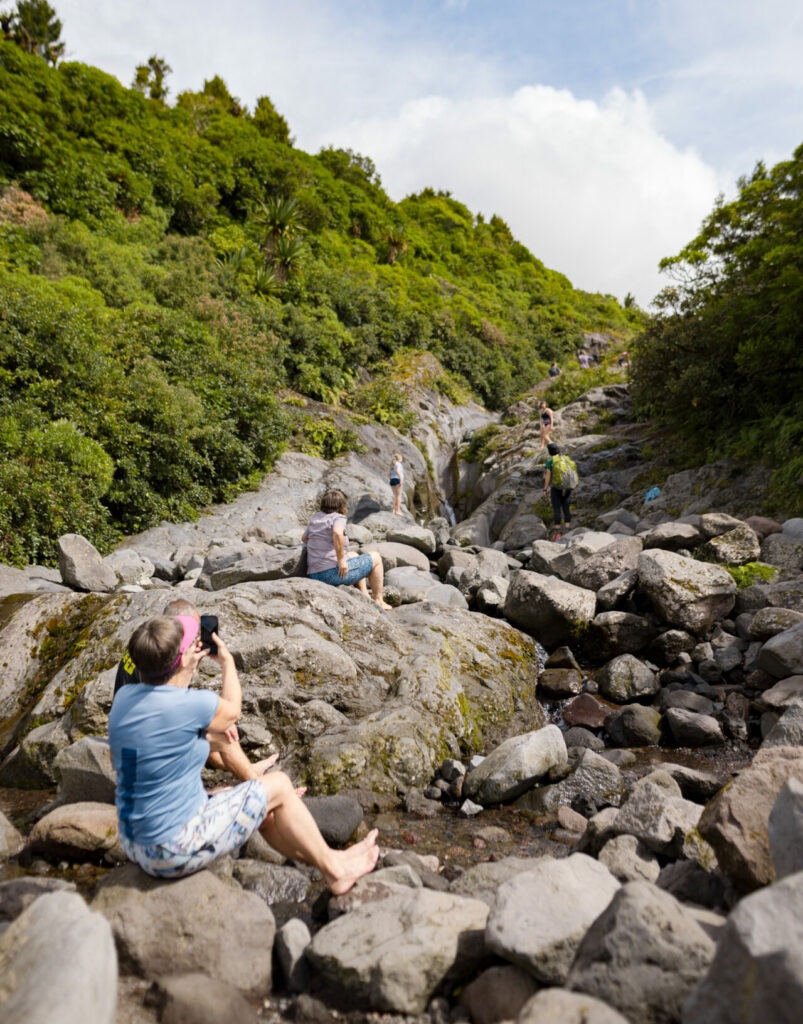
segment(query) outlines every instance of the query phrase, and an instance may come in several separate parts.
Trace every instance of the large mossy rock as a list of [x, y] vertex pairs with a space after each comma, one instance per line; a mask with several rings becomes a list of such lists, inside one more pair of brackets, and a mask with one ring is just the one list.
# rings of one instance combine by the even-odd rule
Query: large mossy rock
[[[427, 785], [443, 757], [485, 752], [512, 735], [542, 727], [546, 721], [536, 697], [538, 662], [535, 643], [505, 622], [428, 602], [384, 612], [352, 588], [337, 588], [300, 578], [239, 584], [216, 593], [199, 590], [188, 592], [200, 611], [218, 615], [221, 635], [236, 659], [243, 688], [242, 741], [252, 757], [278, 751], [287, 770], [305, 779], [313, 792], [330, 793], [354, 786], [393, 793]], [[14, 630], [14, 614], [36, 623], [58, 601], [61, 648], [49, 678], [46, 673], [32, 713], [44, 724], [30, 732], [0, 770], [7, 785], [53, 785], [55, 754], [85, 734], [104, 735], [114, 669], [135, 627], [161, 610], [174, 592], [160, 590], [102, 598], [41, 595], [21, 603], [4, 628]], [[43, 642], [46, 655], [54, 643], [44, 628], [27, 649], [25, 665], [51, 665], [36, 648]], [[220, 680], [217, 665], [202, 661], [196, 684], [217, 690]], [[23, 683], [9, 697], [12, 709], [19, 705]], [[91, 691], [91, 715], [83, 696]], [[42, 603], [40, 614], [30, 607]]]

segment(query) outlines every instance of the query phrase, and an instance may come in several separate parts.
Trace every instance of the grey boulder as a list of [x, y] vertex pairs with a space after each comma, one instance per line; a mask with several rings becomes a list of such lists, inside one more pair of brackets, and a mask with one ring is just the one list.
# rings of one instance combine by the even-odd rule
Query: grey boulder
[[473, 975], [485, 955], [484, 931], [488, 914], [488, 906], [480, 901], [425, 889], [404, 888], [380, 901], [363, 905], [336, 919], [317, 932], [307, 950], [307, 958], [317, 984], [331, 1002], [349, 1009], [356, 1008], [412, 1014], [423, 1013], [434, 994], [453, 987]]
[[659, 691], [660, 685], [655, 674], [631, 654], [622, 654], [609, 662], [594, 674], [601, 696], [611, 701], [622, 704], [652, 696]]
[[624, 788], [624, 781], [618, 768], [604, 757], [590, 749], [585, 748], [573, 762], [572, 770], [567, 777], [551, 785], [536, 787], [524, 794], [517, 803], [518, 808], [540, 814], [557, 811], [562, 805], [570, 804], [576, 796], [588, 796], [600, 801], [608, 802], [617, 798]]
[[765, 643], [760, 652], [758, 660], [758, 667], [779, 679], [794, 675], [803, 674], [803, 621], [773, 636]]
[[682, 746], [695, 747], [724, 744], [725, 740], [720, 724], [714, 717], [681, 707], [672, 707], [667, 710], [665, 717], [675, 742]]
[[750, 891], [772, 882], [775, 876], [769, 845], [769, 814], [779, 793], [790, 778], [803, 779], [803, 749], [795, 747], [759, 750], [750, 765], [707, 804], [698, 824], [699, 833], [713, 847], [721, 870], [741, 890]]
[[567, 763], [566, 745], [561, 732], [556, 725], [548, 725], [541, 729], [510, 738], [493, 750], [478, 767], [467, 773], [463, 787], [463, 795], [484, 805], [499, 803], [514, 799], [529, 788], [552, 768], [563, 766]]
[[258, 998], [267, 994], [271, 987], [271, 953], [275, 932], [274, 916], [261, 898], [224, 882], [207, 870], [176, 881], [164, 881], [149, 877], [132, 863], [115, 870], [100, 882], [91, 907], [108, 919], [113, 930], [123, 970], [148, 978], [196, 972], [226, 981], [248, 998]]
[[596, 606], [596, 597], [593, 592], [552, 577], [524, 570], [512, 572], [504, 610], [505, 617], [515, 625], [533, 635], [548, 647], [563, 643], [594, 617]]
[[798, 872], [771, 886], [744, 898], [731, 913], [720, 935], [713, 963], [686, 1003], [683, 1014], [683, 1024], [796, 1024], [803, 1018], [803, 959], [800, 952], [803, 947], [803, 872]]
[[109, 592], [117, 586], [117, 576], [113, 568], [105, 562], [95, 547], [79, 534], [66, 534], [58, 539], [58, 560], [60, 573], [65, 584], [78, 590], [96, 592]]
[[616, 1007], [627, 1019], [644, 1024], [664, 1024], [680, 1020], [683, 1005], [695, 985], [705, 973], [714, 956], [714, 943], [702, 928], [674, 897], [645, 881], [634, 881], [623, 886], [614, 896], [609, 905], [591, 926], [580, 944], [566, 987], [592, 995]]
[[20, 832], [15, 828], [2, 811], [0, 811], [0, 863], [14, 857], [24, 849], [25, 842]]
[[619, 888], [619, 883], [604, 865], [581, 852], [562, 859], [540, 857], [531, 869], [516, 876], [500, 887], [487, 924], [486, 936], [488, 948], [499, 956], [524, 968], [543, 984], [560, 985], [566, 981], [578, 946], [591, 924], [607, 906]]
[[745, 524], [741, 522], [738, 526], [724, 533], [712, 538], [703, 546], [702, 551], [705, 556], [717, 562], [735, 565], [741, 565], [757, 560], [760, 556], [760, 544], [757, 533]]
[[106, 803], [114, 803], [116, 787], [116, 775], [113, 765], [108, 741], [97, 737], [85, 736], [69, 746], [59, 751], [54, 760], [57, 775], [60, 781], [59, 799], [63, 804], [87, 801]]
[[726, 617], [734, 606], [737, 585], [726, 570], [719, 566], [697, 561], [675, 553], [659, 550], [643, 551], [638, 560], [639, 590], [644, 593], [658, 614], [672, 626], [697, 634], [706, 633], [716, 620]]
[[803, 779], [793, 777], [788, 780], [781, 790], [770, 813], [768, 834], [771, 855], [776, 877], [780, 879], [803, 870]]
[[585, 993], [573, 992], [559, 988], [544, 988], [526, 1003], [516, 1020], [516, 1024], [628, 1024], [627, 1019], [605, 1003]]
[[117, 958], [111, 929], [102, 916], [89, 910], [81, 897], [71, 892], [55, 892], [38, 897], [0, 936], [0, 994], [3, 1024], [115, 1024], [117, 1005]]

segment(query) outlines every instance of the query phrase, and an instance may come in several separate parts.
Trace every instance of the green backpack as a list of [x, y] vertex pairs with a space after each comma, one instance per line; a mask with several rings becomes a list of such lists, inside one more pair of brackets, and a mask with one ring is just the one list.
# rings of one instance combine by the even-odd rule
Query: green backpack
[[562, 455], [557, 455], [552, 458], [551, 477], [551, 485], [562, 490], [565, 495], [576, 487], [579, 482], [579, 475], [574, 461], [566, 456]]

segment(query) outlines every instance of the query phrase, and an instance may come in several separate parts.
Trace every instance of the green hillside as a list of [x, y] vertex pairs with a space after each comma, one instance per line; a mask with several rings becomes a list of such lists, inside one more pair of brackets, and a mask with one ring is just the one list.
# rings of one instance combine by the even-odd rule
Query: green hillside
[[364, 375], [407, 348], [430, 351], [483, 402], [500, 409], [543, 376], [547, 362], [577, 349], [582, 330], [607, 330], [627, 337], [644, 318], [609, 297], [575, 290], [564, 276], [547, 268], [517, 241], [501, 218], [476, 215], [448, 194], [429, 189], [395, 204], [386, 195], [370, 159], [331, 148], [313, 156], [292, 147], [287, 123], [264, 96], [250, 114], [218, 77], [166, 104], [163, 62], [153, 60], [138, 70], [139, 91], [81, 63], [50, 64], [9, 41], [0, 42], [0, 560], [19, 563], [53, 558], [55, 537], [68, 530], [80, 531], [102, 546], [164, 518], [187, 518], [209, 501], [225, 500], [268, 469], [294, 429], [280, 398], [286, 389], [371, 414], [386, 414], [387, 391]]

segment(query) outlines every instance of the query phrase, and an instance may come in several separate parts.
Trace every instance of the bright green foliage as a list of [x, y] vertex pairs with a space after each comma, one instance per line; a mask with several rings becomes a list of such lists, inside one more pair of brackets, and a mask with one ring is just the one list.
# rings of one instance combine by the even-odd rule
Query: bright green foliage
[[[547, 361], [577, 349], [584, 330], [608, 330], [625, 337], [644, 322], [639, 310], [625, 312], [611, 297], [580, 292], [532, 256], [498, 216], [486, 221], [447, 194], [430, 189], [392, 204], [370, 159], [345, 149], [325, 149], [316, 157], [292, 148], [286, 123], [265, 97], [250, 116], [219, 76], [210, 77], [199, 92], [183, 92], [172, 107], [164, 101], [166, 64], [148, 62], [144, 94], [89, 66], [67, 61], [55, 69], [9, 40], [0, 41], [0, 421], [18, 424], [22, 439], [6, 452], [9, 466], [32, 465], [34, 440], [51, 423], [64, 420], [84, 440], [113, 462], [112, 481], [91, 472], [73, 491], [66, 481], [68, 460], [42, 466], [41, 483], [10, 487], [1, 519], [0, 560], [50, 557], [53, 539], [68, 523], [102, 545], [119, 532], [133, 532], [164, 518], [187, 518], [209, 501], [225, 500], [271, 465], [291, 431], [273, 395], [284, 387], [320, 401], [344, 404], [405, 430], [410, 420], [404, 392], [386, 382], [422, 383], [459, 402], [473, 395], [500, 409], [542, 377]], [[357, 443], [353, 437], [311, 437], [302, 429], [299, 442], [330, 456]], [[39, 515], [48, 487], [65, 507]], [[354, 389], [366, 369], [374, 382]]]
[[726, 565], [725, 567], [736, 583], [739, 590], [743, 589], [757, 583], [767, 582], [773, 579], [777, 573], [778, 569], [768, 564], [757, 562], [751, 562], [740, 566]]
[[355, 431], [350, 428], [338, 426], [332, 419], [303, 416], [297, 425], [293, 438], [295, 447], [306, 454], [329, 460], [350, 451], [360, 453], [366, 450]]
[[803, 387], [803, 145], [791, 159], [768, 170], [760, 163], [750, 177], [739, 180], [739, 196], [731, 203], [718, 202], [699, 235], [677, 256], [662, 262], [676, 282], [659, 296], [662, 312], [634, 348], [634, 395], [639, 411], [673, 427], [691, 457], [731, 455], [766, 462], [775, 467], [772, 483], [776, 508], [787, 513], [803, 511], [803, 418], [800, 404]]
[[461, 457], [464, 461], [472, 463], [482, 462], [492, 450], [493, 439], [501, 432], [501, 427], [495, 423], [490, 423], [472, 432], [471, 439], [465, 451], [461, 452]]
[[353, 391], [349, 399], [349, 406], [356, 412], [369, 417], [382, 424], [392, 426], [402, 431], [410, 431], [415, 421], [415, 415], [409, 404], [404, 390], [391, 378], [383, 374], [371, 382], [360, 386]]
[[606, 363], [589, 369], [569, 368], [553, 381], [545, 391], [544, 398], [551, 407], [559, 408], [575, 400], [591, 388], [618, 383], [623, 383], [625, 379], [620, 371], [610, 364]]

